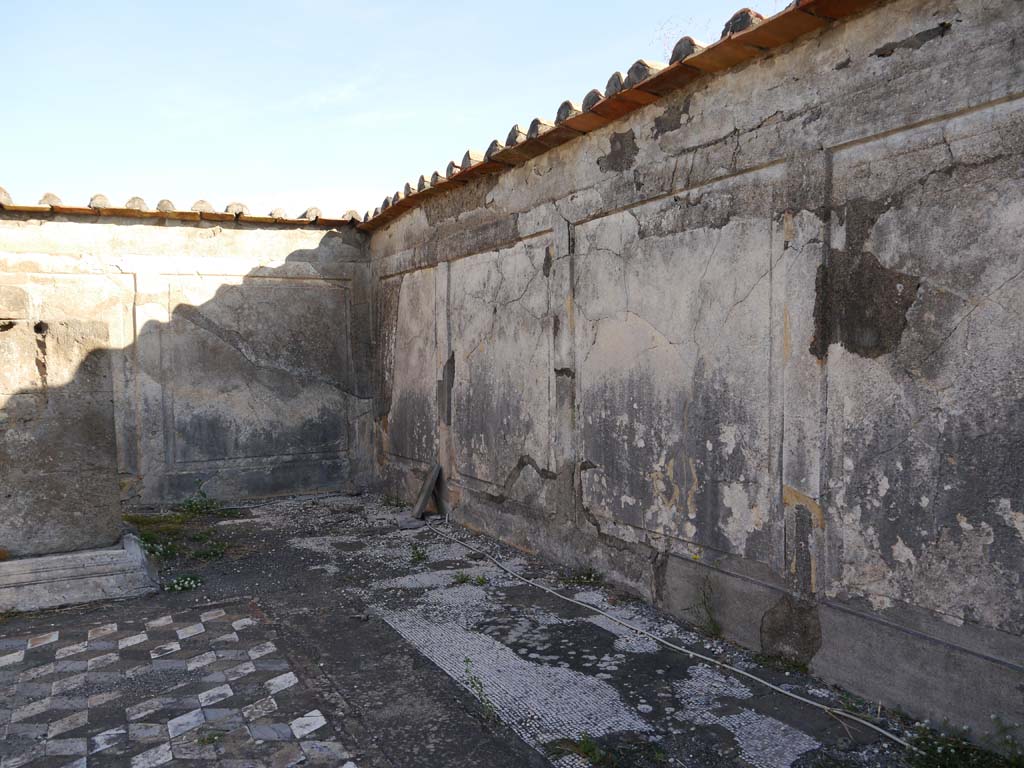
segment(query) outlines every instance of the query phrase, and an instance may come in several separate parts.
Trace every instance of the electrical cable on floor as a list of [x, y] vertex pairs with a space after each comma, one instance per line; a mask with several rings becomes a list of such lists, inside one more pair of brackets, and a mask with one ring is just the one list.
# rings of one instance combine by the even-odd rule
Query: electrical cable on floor
[[846, 719], [864, 726], [912, 751], [919, 752], [917, 748], [896, 734], [868, 721], [853, 713], [825, 705], [785, 689], [740, 668], [678, 645], [612, 615], [598, 607], [567, 596], [553, 589], [519, 574], [506, 566], [488, 553], [436, 528], [428, 522], [427, 527], [435, 533], [487, 558], [503, 571], [517, 579], [533, 587], [544, 591], [563, 600], [599, 614], [624, 627], [648, 638], [665, 647], [746, 678], [783, 695], [821, 710], [834, 717]]

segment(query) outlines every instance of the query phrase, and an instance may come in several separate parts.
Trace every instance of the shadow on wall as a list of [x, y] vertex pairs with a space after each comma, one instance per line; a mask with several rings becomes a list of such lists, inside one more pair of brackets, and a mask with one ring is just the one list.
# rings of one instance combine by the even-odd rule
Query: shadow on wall
[[[111, 300], [90, 294], [86, 275], [59, 275], [42, 282], [37, 274], [8, 273], [0, 286], [0, 549], [15, 557], [107, 546], [120, 538], [120, 503], [145, 504], [176, 501], [201, 489], [218, 497], [255, 496], [336, 488], [353, 480], [354, 423], [364, 411], [369, 417], [366, 345], [354, 339], [353, 322], [363, 339], [365, 266], [359, 233], [328, 231], [315, 248], [294, 250], [276, 267], [258, 267], [237, 276], [187, 274], [133, 275], [134, 286]], [[127, 346], [117, 346], [117, 324], [127, 322]]]

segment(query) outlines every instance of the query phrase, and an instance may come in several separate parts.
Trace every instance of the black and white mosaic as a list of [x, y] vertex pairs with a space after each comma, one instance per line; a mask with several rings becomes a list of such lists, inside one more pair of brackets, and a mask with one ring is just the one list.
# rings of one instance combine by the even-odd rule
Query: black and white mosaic
[[259, 619], [236, 606], [163, 615], [137, 621], [84, 624], [29, 636], [0, 636], [0, 768], [55, 766], [70, 768], [103, 768], [109, 766], [144, 768], [167, 765], [214, 766], [221, 768], [251, 768], [300, 764], [356, 767], [311, 695], [297, 677]]

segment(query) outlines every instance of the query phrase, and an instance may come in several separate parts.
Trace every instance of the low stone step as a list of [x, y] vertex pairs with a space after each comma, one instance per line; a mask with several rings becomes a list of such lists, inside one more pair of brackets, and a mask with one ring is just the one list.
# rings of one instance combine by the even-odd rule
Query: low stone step
[[28, 558], [0, 563], [0, 611], [28, 611], [109, 599], [120, 599], [154, 593], [160, 589], [156, 570], [146, 555], [137, 537], [129, 534], [124, 536], [118, 547]]

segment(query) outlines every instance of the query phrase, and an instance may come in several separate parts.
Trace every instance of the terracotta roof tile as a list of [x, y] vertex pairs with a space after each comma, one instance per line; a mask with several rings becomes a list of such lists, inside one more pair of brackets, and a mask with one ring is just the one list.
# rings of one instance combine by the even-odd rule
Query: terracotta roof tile
[[[785, 45], [827, 24], [878, 4], [882, 0], [795, 0], [786, 9], [768, 18], [749, 8], [743, 8], [732, 15], [724, 26], [720, 40], [706, 47], [687, 35], [677, 42], [667, 65], [640, 59], [632, 65], [625, 76], [615, 71], [608, 80], [604, 92], [594, 89], [587, 93], [579, 104], [570, 100], [562, 102], [557, 111], [554, 123], [535, 117], [527, 131], [515, 124], [504, 142], [492, 141], [478, 163], [466, 168], [450, 162], [445, 181], [435, 173], [429, 186], [418, 184], [415, 192], [408, 190], [402, 201], [401, 211], [413, 207], [444, 188], [446, 184], [460, 183], [482, 172], [500, 172], [503, 167], [516, 166], [576, 137], [602, 127], [701, 77], [728, 69], [763, 55], [767, 51]], [[359, 228], [372, 230], [400, 213], [386, 200], [381, 208], [367, 214]]]

